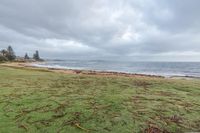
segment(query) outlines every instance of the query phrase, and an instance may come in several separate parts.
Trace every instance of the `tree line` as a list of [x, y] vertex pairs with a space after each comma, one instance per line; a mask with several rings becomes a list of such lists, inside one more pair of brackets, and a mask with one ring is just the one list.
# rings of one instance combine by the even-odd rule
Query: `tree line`
[[0, 50], [0, 62], [11, 61], [16, 61], [20, 59], [21, 60], [27, 61], [31, 60], [36, 61], [42, 61], [42, 60], [39, 55], [39, 51], [37, 49], [36, 51], [33, 55], [33, 56], [32, 58], [28, 56], [28, 55], [26, 52], [24, 57], [18, 57], [16, 56], [14, 51], [12, 47], [10, 46], [8, 46], [7, 49], [4, 49]]

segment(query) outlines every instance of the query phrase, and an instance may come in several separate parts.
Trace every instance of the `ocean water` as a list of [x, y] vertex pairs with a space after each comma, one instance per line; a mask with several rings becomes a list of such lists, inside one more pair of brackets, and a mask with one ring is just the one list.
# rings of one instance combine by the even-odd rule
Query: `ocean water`
[[115, 61], [95, 60], [48, 60], [47, 62], [41, 63], [33, 64], [33, 66], [40, 67], [57, 68], [70, 69], [87, 70], [106, 71], [123, 72], [130, 73], [145, 74], [154, 75], [158, 75], [167, 77], [178, 76], [185, 76], [200, 77], [200, 62], [146, 62], [116, 61]]

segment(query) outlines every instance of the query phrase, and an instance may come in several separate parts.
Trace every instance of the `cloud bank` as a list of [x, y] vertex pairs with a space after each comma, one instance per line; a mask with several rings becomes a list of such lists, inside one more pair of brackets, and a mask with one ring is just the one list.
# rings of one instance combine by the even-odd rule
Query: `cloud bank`
[[0, 48], [4, 48], [8, 45], [12, 45], [18, 55], [24, 55], [25, 51], [31, 54], [36, 50], [39, 50], [42, 56], [46, 58], [59, 58], [66, 59], [70, 58], [93, 59], [108, 59], [131, 60], [170, 60], [175, 61], [177, 60], [200, 61], [200, 18], [199, 14], [200, 10], [200, 0], [175, 0], [171, 1], [167, 0], [123, 0], [65, 0], [36, 0], [32, 1], [22, 0], [18, 1], [8, 0], [1, 0], [0, 5]]

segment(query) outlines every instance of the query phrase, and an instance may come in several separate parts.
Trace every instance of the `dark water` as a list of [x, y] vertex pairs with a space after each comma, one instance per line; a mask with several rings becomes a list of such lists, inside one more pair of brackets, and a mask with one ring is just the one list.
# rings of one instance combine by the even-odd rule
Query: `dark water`
[[76, 69], [87, 70], [108, 71], [124, 72], [131, 73], [148, 74], [155, 75], [159, 75], [168, 77], [175, 76], [187, 76], [200, 77], [200, 62], [138, 62], [118, 61], [113, 61], [95, 60], [50, 60], [46, 62], [39, 64], [34, 64], [34, 66], [56, 68]]

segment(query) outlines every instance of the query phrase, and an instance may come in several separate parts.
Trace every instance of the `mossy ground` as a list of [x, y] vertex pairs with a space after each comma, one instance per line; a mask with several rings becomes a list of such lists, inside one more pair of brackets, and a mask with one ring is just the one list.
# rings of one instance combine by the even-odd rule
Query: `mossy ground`
[[62, 74], [39, 70], [19, 69], [0, 66], [0, 133], [27, 132], [33, 133], [37, 132], [46, 133], [54, 133], [58, 132], [69, 133], [82, 133], [86, 132], [103, 133], [125, 133], [148, 132], [183, 132], [200, 131], [200, 80], [180, 80], [159, 78], [141, 77], [122, 77], [96, 76], [69, 74]]

